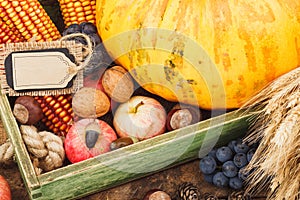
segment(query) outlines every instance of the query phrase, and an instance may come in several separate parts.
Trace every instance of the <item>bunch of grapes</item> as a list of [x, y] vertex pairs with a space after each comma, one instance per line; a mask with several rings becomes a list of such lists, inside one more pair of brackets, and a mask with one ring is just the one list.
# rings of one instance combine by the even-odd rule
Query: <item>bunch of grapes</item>
[[220, 146], [222, 147], [212, 149], [206, 156], [201, 159], [199, 165], [200, 169], [203, 174], [206, 181], [218, 187], [229, 187], [233, 189], [238, 190], [242, 189], [249, 173], [245, 169], [245, 168], [252, 158], [257, 148], [257, 144], [250, 146], [243, 142], [241, 138], [230, 142], [225, 146]]
[[[93, 23], [89, 22], [83, 22], [79, 24], [72, 24], [64, 30], [62, 35], [64, 36], [67, 35], [74, 33], [81, 33], [85, 34], [90, 37], [92, 43], [94, 47], [101, 43], [101, 39], [97, 31], [97, 29], [95, 25]], [[76, 37], [75, 40], [76, 41], [81, 43], [85, 45], [87, 44], [85, 40], [84, 39], [80, 37]]]
[[[83, 22], [79, 24], [72, 24], [63, 31], [63, 36], [75, 33], [82, 33], [86, 35], [90, 38], [93, 45], [93, 50], [92, 55], [87, 66], [85, 66], [84, 71], [85, 75], [93, 73], [98, 73], [99, 69], [103, 67], [107, 68], [113, 61], [112, 59], [107, 52], [97, 31], [97, 28], [93, 23], [89, 22]], [[74, 40], [83, 44], [83, 45], [87, 45], [87, 41], [82, 37], [79, 36], [77, 37], [78, 36], [70, 38], [70, 40]]]

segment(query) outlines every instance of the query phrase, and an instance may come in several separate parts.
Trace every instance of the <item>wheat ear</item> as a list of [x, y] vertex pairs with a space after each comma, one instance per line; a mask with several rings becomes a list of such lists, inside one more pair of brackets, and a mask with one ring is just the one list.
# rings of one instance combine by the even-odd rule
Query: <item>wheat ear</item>
[[300, 67], [299, 67], [278, 78], [272, 82], [246, 103], [242, 108], [254, 110], [261, 109], [260, 113], [254, 120], [250, 122], [250, 127], [248, 135], [244, 138], [249, 143], [260, 142], [259, 146], [246, 170], [253, 170], [248, 178], [246, 191], [250, 193], [258, 192], [269, 188], [268, 199], [300, 199], [300, 111]]

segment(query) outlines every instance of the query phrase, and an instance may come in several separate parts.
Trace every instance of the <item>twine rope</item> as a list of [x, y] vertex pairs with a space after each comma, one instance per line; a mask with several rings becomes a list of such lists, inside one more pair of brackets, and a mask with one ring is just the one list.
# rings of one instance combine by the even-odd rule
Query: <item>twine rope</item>
[[47, 131], [43, 131], [39, 132], [37, 131], [36, 127], [27, 125], [21, 125], [20, 129], [22, 134], [23, 139], [29, 152], [32, 154], [33, 164], [35, 168], [37, 174], [39, 174], [43, 171], [50, 171], [54, 169], [58, 168], [62, 166], [65, 158], [65, 153], [62, 139], [58, 136], [52, 133]]
[[74, 34], [69, 34], [62, 37], [60, 39], [61, 42], [67, 40], [74, 39], [77, 37], [81, 37], [85, 39], [87, 43], [87, 45], [84, 45], [84, 51], [86, 55], [82, 62], [78, 62], [76, 66], [75, 62], [73, 66], [72, 64], [70, 70], [69, 68], [69, 73], [76, 73], [81, 70], [85, 68], [87, 66], [91, 59], [93, 51], [93, 45], [89, 36], [85, 34], [81, 33], [72, 33]]
[[13, 145], [10, 143], [12, 142], [6, 141], [4, 144], [0, 145], [0, 163], [3, 164], [9, 164], [13, 159], [14, 154]]

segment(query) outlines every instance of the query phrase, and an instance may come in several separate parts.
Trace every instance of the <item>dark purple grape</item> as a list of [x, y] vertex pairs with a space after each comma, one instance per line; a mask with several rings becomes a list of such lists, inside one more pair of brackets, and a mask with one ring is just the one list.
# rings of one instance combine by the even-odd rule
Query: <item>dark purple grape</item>
[[249, 175], [249, 171], [245, 169], [247, 168], [245, 167], [244, 167], [240, 169], [238, 173], [238, 176], [241, 180], [246, 181], [246, 179], [247, 179]]
[[248, 164], [247, 157], [245, 153], [238, 153], [234, 156], [233, 160], [234, 164], [239, 168], [242, 168]]
[[233, 155], [233, 153], [229, 147], [225, 146], [218, 148], [216, 154], [217, 159], [221, 162], [223, 163], [227, 161], [232, 159]]
[[84, 73], [85, 75], [93, 73], [97, 73], [97, 70], [98, 72], [100, 68], [106, 68], [114, 62], [107, 52], [103, 44], [104, 43], [101, 43], [94, 48], [91, 59], [90, 60], [86, 67], [84, 69]]
[[225, 176], [230, 177], [228, 178], [235, 177], [238, 173], [239, 169], [237, 168], [233, 162], [234, 161], [226, 161], [222, 166], [222, 170]]
[[227, 146], [234, 152], [234, 146], [236, 145], [237, 141], [235, 140], [233, 140], [229, 142]]
[[213, 176], [216, 174], [214, 173], [210, 174], [203, 174], [204, 180], [207, 182], [212, 184], [213, 182]]
[[210, 156], [206, 156], [200, 160], [199, 167], [200, 169], [203, 174], [210, 174], [214, 172], [216, 170], [217, 164], [214, 158]]
[[251, 143], [250, 148], [252, 148], [257, 149], [259, 145], [259, 143], [257, 142], [252, 144]]
[[236, 190], [239, 190], [243, 188], [243, 181], [238, 177], [236, 176], [229, 179], [229, 187]]
[[216, 159], [217, 159], [216, 154], [217, 149], [215, 148], [211, 150], [208, 154], [210, 156]]
[[246, 154], [249, 149], [249, 146], [245, 143], [241, 141], [243, 140], [238, 140], [236, 144], [234, 146], [234, 151], [237, 153], [244, 153]]
[[225, 176], [223, 172], [217, 172], [213, 177], [213, 184], [218, 187], [222, 187], [223, 188], [228, 186], [229, 182], [229, 178]]
[[80, 33], [81, 31], [81, 27], [77, 24], [72, 24], [64, 30], [62, 35], [64, 36], [67, 35], [74, 33]]
[[88, 35], [93, 33], [97, 33], [97, 29], [95, 25], [93, 23], [89, 22], [84, 22], [80, 23], [81, 32]]
[[252, 148], [247, 152], [246, 156], [247, 154], [247, 161], [250, 162], [256, 150], [257, 149]]
[[73, 40], [75, 40], [76, 43], [80, 43], [84, 45], [88, 45], [87, 44], [86, 38], [85, 40], [83, 37], [77, 36], [79, 37], [74, 37]]
[[101, 39], [100, 36], [96, 33], [92, 33], [88, 35], [90, 38], [93, 45], [94, 46], [96, 46], [101, 43]]

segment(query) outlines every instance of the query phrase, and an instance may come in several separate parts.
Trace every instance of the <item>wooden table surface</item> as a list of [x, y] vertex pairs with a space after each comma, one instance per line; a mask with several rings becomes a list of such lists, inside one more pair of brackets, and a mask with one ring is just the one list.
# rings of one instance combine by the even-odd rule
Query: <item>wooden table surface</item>
[[[209, 194], [214, 195], [218, 197], [218, 199], [228, 199], [228, 195], [235, 191], [228, 189], [221, 189], [214, 186], [205, 182], [201, 173], [199, 170], [199, 160], [194, 160], [194, 161], [177, 166], [160, 172], [113, 188], [82, 198], [82, 200], [131, 200], [134, 198], [143, 200], [142, 199], [146, 192], [153, 189], [159, 189], [163, 190], [171, 195], [173, 200], [175, 198], [177, 189], [181, 184], [185, 182], [189, 182], [195, 185], [199, 190], [202, 199], [204, 199], [205, 194]], [[0, 165], [0, 175], [4, 176], [8, 181], [11, 187], [13, 200], [15, 199], [18, 200], [20, 199], [25, 200], [29, 199], [27, 192], [24, 186], [23, 181], [16, 163], [13, 163], [9, 165]], [[3, 127], [1, 120], [0, 123], [0, 134], [3, 134], [5, 131]], [[261, 195], [256, 197], [252, 199], [265, 199]]]

